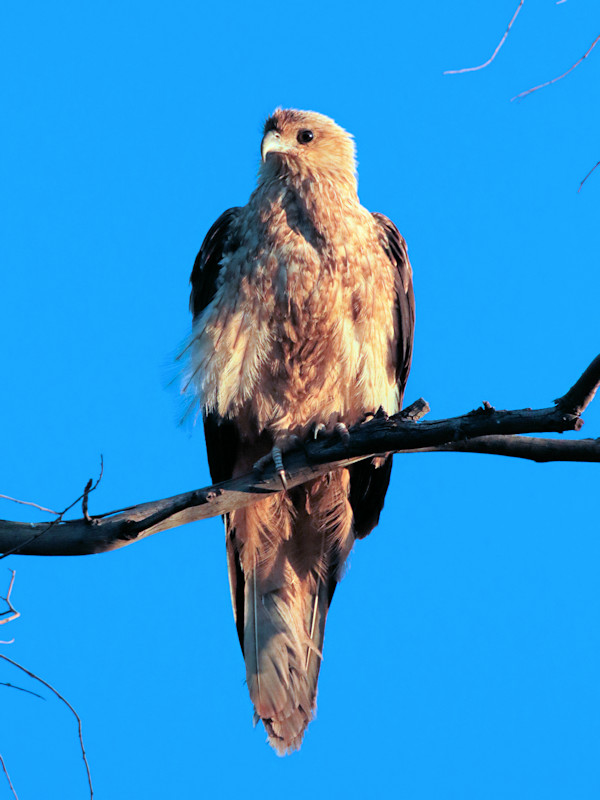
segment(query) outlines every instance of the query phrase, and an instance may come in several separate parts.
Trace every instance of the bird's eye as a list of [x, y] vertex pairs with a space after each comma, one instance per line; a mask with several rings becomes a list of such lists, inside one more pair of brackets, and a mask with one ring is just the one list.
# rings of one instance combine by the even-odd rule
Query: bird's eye
[[297, 138], [298, 143], [303, 144], [307, 144], [314, 139], [314, 133], [310, 130], [304, 129], [299, 131]]

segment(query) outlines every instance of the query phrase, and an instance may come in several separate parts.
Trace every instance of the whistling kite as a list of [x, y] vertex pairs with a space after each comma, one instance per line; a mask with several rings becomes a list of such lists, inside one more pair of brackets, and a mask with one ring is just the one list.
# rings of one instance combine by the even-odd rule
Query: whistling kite
[[[285, 485], [281, 456], [296, 439], [336, 429], [341, 433], [382, 407], [389, 415], [399, 411], [411, 362], [414, 320], [412, 275], [404, 240], [390, 219], [362, 208], [358, 198], [353, 138], [332, 120], [318, 113], [278, 109], [265, 123], [258, 183], [246, 206], [228, 209], [209, 230], [193, 266], [191, 304], [194, 320], [190, 346], [190, 383], [202, 407], [210, 471], [215, 483], [250, 471], [257, 460], [273, 457]], [[377, 524], [390, 478], [392, 459], [388, 458], [354, 464], [224, 516], [232, 604], [256, 718], [262, 718], [270, 743], [281, 755], [299, 748], [306, 727], [314, 714], [326, 616], [337, 583], [355, 539], [365, 537]]]

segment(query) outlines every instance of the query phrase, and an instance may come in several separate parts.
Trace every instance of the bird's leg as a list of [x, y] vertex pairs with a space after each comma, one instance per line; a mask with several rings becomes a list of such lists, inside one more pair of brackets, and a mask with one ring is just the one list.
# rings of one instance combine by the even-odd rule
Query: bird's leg
[[256, 470], [262, 473], [271, 462], [274, 465], [281, 482], [284, 491], [287, 491], [287, 481], [283, 461], [283, 457], [284, 453], [296, 448], [301, 444], [299, 436], [291, 434], [285, 434], [276, 437], [275, 442], [270, 452], [257, 461], [252, 467]]

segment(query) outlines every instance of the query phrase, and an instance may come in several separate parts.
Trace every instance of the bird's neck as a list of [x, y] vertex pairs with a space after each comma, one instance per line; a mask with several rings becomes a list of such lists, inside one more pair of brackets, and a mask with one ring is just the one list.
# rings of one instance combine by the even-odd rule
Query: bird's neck
[[334, 238], [343, 219], [361, 206], [356, 191], [356, 181], [354, 175], [345, 173], [298, 171], [289, 170], [283, 173], [261, 175], [262, 180], [252, 196], [264, 219], [264, 215], [276, 215], [284, 209], [291, 227], [303, 223], [309, 223], [320, 234], [327, 239]]

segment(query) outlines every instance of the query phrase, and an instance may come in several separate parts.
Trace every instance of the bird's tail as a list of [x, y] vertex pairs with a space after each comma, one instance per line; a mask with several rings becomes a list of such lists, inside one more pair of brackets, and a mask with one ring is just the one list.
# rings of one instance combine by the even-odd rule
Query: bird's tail
[[[262, 720], [272, 747], [281, 755], [299, 748], [306, 728], [314, 714], [326, 618], [334, 589], [354, 540], [352, 528], [352, 512], [348, 499], [348, 473], [342, 470], [292, 490], [289, 495], [281, 494], [231, 514], [228, 520], [229, 567], [236, 620], [246, 664], [247, 683], [257, 719]], [[239, 583], [243, 580], [243, 596]]]

